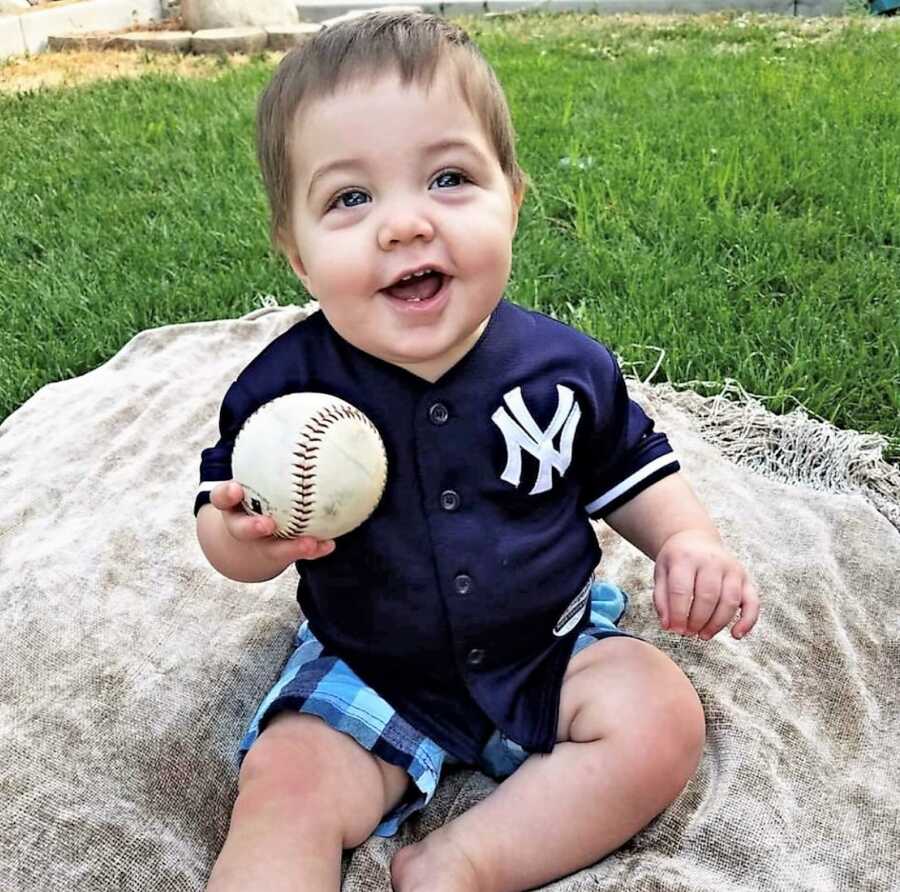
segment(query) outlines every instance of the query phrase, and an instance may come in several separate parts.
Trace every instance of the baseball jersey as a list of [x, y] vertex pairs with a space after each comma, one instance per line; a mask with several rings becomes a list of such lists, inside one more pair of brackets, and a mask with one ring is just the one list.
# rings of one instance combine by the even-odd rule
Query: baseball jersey
[[318, 310], [271, 342], [244, 370], [226, 392], [219, 416], [219, 442], [202, 452], [195, 515], [216, 483], [232, 479], [231, 456], [235, 438], [246, 419], [261, 405], [284, 394], [302, 391], [330, 393], [354, 405], [372, 419], [384, 441], [388, 464], [387, 484], [378, 507], [361, 526], [337, 539], [335, 551], [320, 559], [297, 562], [299, 603], [313, 633], [412, 724], [457, 758], [473, 764], [496, 727], [530, 752], [550, 752], [555, 742], [562, 679], [577, 635], [589, 620], [589, 588], [601, 551], [589, 519], [601, 518], [680, 466], [665, 435], [628, 395], [624, 379], [610, 350], [588, 335], [538, 312], [524, 309], [504, 299], [497, 305], [477, 343], [434, 383], [350, 345]]

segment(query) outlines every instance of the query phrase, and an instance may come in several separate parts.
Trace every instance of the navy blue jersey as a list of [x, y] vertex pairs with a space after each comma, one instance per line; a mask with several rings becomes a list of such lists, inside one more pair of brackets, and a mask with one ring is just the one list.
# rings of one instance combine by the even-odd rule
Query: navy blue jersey
[[587, 588], [602, 553], [588, 518], [601, 518], [679, 466], [666, 437], [630, 398], [615, 359], [604, 345], [565, 324], [502, 299], [474, 347], [435, 383], [357, 349], [333, 330], [322, 312], [314, 313], [274, 340], [250, 363], [226, 393], [220, 415], [220, 440], [202, 453], [196, 514], [217, 482], [231, 479], [231, 448], [243, 422], [263, 403], [290, 392], [309, 391], [332, 393], [363, 411], [381, 432], [388, 460], [388, 481], [378, 509], [360, 527], [339, 538], [331, 555], [298, 564], [298, 601], [315, 635], [416, 727], [458, 758], [473, 763], [496, 726], [530, 752], [551, 752], [555, 741], [561, 683], [577, 634], [590, 618]]

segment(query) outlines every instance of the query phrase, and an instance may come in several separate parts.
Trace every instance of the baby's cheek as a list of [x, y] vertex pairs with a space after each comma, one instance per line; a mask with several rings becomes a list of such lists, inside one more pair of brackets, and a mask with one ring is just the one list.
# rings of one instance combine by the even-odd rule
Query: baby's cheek
[[501, 226], [499, 221], [490, 220], [490, 225], [486, 224], [480, 227], [474, 227], [464, 234], [465, 249], [464, 262], [472, 273], [501, 276], [505, 278], [509, 272], [511, 264], [511, 242], [509, 230]]
[[350, 244], [342, 244], [340, 239], [336, 238], [327, 244], [320, 245], [317, 250], [318, 261], [312, 271], [311, 277], [321, 294], [320, 300], [325, 300], [353, 295], [366, 296], [375, 292], [384, 284], [376, 280], [370, 263], [362, 257], [358, 245]]

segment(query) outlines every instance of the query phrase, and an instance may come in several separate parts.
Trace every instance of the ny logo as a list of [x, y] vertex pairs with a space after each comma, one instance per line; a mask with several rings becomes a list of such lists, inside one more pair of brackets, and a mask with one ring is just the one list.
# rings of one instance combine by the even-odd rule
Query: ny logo
[[[501, 429], [507, 449], [507, 464], [500, 478], [518, 487], [521, 475], [521, 449], [526, 450], [540, 461], [536, 483], [529, 494], [537, 494], [552, 489], [552, 469], [556, 468], [560, 475], [564, 474], [570, 463], [575, 431], [581, 416], [581, 411], [570, 388], [557, 384], [558, 403], [555, 414], [546, 431], [541, 430], [524, 404], [520, 386], [504, 394], [504, 401], [512, 413], [512, 418], [502, 405], [492, 416], [492, 421]], [[562, 428], [560, 447], [557, 451], [553, 445], [553, 440]]]

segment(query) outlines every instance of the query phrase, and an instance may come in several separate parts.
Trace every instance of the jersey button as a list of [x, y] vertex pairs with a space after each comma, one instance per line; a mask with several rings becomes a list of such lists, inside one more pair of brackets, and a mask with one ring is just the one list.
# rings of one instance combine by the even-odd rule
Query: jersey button
[[471, 666], [478, 666], [483, 662], [485, 655], [485, 651], [482, 649], [474, 648], [468, 652], [466, 659], [467, 664]]
[[464, 574], [460, 574], [456, 576], [454, 581], [455, 585], [455, 589], [457, 593], [463, 595], [467, 594], [472, 590], [473, 584], [472, 578], [468, 575]]
[[449, 417], [449, 412], [446, 406], [442, 403], [439, 402], [432, 405], [428, 411], [429, 417], [432, 423], [436, 425], [442, 425], [446, 423]]
[[453, 490], [446, 490], [441, 493], [441, 507], [447, 511], [454, 511], [460, 506], [460, 498], [457, 492]]

